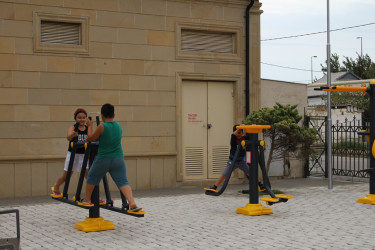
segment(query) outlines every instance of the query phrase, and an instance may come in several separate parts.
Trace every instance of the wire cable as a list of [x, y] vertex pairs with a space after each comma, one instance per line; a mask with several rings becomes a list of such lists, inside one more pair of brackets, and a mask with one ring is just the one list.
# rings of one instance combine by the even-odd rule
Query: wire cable
[[[262, 64], [272, 66], [282, 68], [290, 69], [294, 70], [307, 71], [311, 72], [311, 69], [303, 69], [290, 67], [278, 65], [268, 63], [262, 62], [260, 63]], [[313, 72], [324, 72], [320, 70], [320, 71], [313, 70]]]
[[[283, 37], [273, 38], [260, 40], [263, 41], [268, 41], [284, 39], [300, 37], [306, 36], [320, 34], [328, 32], [326, 31], [322, 31], [320, 32], [316, 32], [304, 34], [299, 35], [295, 35]], [[366, 26], [373, 25], [375, 24], [375, 22], [371, 22], [373, 23], [370, 23], [359, 25], [347, 27], [341, 28], [330, 30], [331, 32], [355, 28]]]

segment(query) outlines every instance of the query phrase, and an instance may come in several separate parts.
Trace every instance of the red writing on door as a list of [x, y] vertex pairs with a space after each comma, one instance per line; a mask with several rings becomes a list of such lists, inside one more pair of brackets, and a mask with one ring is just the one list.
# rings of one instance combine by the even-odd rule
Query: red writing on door
[[191, 123], [199, 123], [203, 122], [203, 120], [199, 120], [198, 118], [198, 114], [187, 114], [188, 118], [188, 122]]

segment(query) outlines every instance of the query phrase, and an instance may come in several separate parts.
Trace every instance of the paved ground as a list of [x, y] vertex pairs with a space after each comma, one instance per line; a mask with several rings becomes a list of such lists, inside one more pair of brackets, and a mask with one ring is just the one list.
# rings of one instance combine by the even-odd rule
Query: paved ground
[[[85, 233], [74, 228], [76, 222], [83, 221], [88, 214], [88, 210], [55, 201], [47, 197], [39, 197], [31, 199], [0, 199], [0, 210], [15, 208], [20, 210], [21, 226], [21, 249], [189, 249], [375, 249], [374, 225], [375, 217], [375, 205], [355, 203], [357, 199], [369, 193], [369, 185], [365, 182], [358, 182], [335, 180], [333, 190], [328, 190], [327, 180], [314, 178], [282, 180], [272, 180], [272, 187], [294, 196], [289, 202], [272, 205], [273, 215], [249, 216], [234, 213], [237, 208], [245, 206], [249, 201], [249, 197], [239, 192], [248, 185], [230, 185], [224, 194], [219, 197], [205, 196], [202, 188], [189, 187], [161, 190], [135, 191], [136, 202], [147, 212], [144, 218], [137, 218], [101, 209], [101, 216], [115, 224], [115, 230]], [[0, 238], [15, 236], [15, 224], [8, 216], [0, 215]], [[115, 198], [115, 205], [121, 202]]]

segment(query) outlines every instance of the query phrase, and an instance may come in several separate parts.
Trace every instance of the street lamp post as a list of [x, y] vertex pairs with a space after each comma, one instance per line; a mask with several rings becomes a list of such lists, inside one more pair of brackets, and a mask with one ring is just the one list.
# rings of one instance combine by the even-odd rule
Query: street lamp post
[[318, 56], [311, 56], [311, 83], [313, 83], [313, 58], [316, 58]]
[[357, 37], [357, 39], [360, 39], [361, 43], [361, 59], [363, 55], [362, 50], [362, 37]]

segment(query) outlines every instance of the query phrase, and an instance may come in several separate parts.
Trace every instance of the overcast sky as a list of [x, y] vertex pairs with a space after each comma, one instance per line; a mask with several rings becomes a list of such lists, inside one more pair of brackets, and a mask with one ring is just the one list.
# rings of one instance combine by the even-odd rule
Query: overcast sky
[[[304, 83], [311, 83], [311, 56], [318, 56], [312, 59], [313, 71], [313, 77], [318, 79], [323, 76], [323, 72], [315, 72], [321, 70], [321, 64], [325, 64], [327, 56], [326, 52], [327, 44], [327, 33], [275, 40], [265, 40], [270, 39], [327, 31], [327, 0], [260, 0], [264, 12], [261, 16], [261, 78], [268, 79]], [[344, 58], [344, 56], [357, 58], [356, 53], [361, 53], [361, 40], [356, 37], [362, 37], [362, 49], [363, 55], [368, 54], [375, 63], [375, 0], [329, 0], [330, 14], [330, 27], [331, 31], [330, 35], [331, 53], [337, 53], [340, 57], [340, 63]], [[336, 31], [332, 30], [364, 25], [374, 23], [370, 25]], [[294, 68], [296, 69], [288, 69], [282, 67]]]

